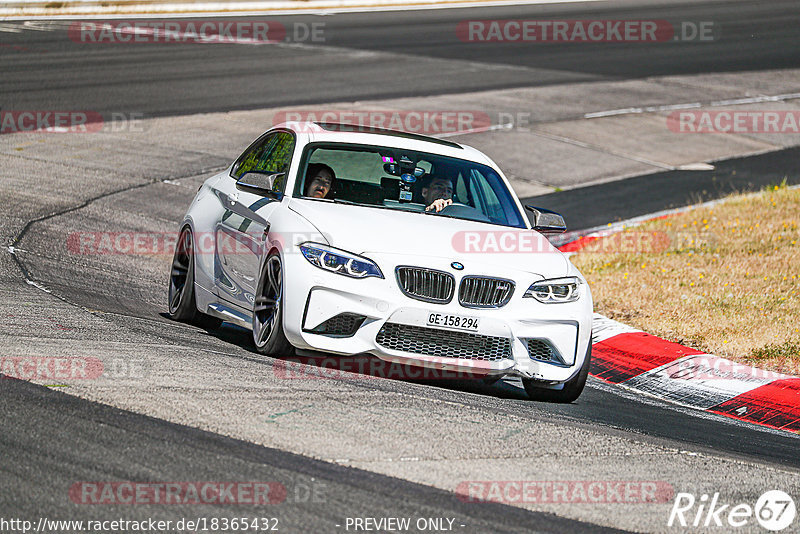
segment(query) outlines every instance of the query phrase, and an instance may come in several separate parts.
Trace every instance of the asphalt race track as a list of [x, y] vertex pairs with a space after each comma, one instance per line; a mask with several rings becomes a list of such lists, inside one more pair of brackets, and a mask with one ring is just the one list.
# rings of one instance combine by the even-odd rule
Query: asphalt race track
[[[767, 489], [800, 494], [798, 437], [664, 403], [591, 379], [579, 401], [569, 405], [533, 404], [513, 382], [485, 385], [460, 381], [435, 382], [361, 378], [283, 380], [280, 361], [258, 356], [246, 331], [227, 325], [213, 332], [166, 319], [167, 255], [74, 255], [67, 245], [70, 235], [83, 231], [172, 232], [201, 182], [233, 159], [260, 128], [248, 121], [262, 108], [397, 98], [439, 97], [479, 91], [637, 80], [653, 77], [800, 69], [800, 5], [796, 2], [618, 2], [269, 17], [286, 23], [324, 21], [326, 42], [269, 46], [153, 44], [111, 47], [70, 42], [65, 23], [38, 21], [47, 28], [0, 34], [0, 109], [91, 109], [103, 114], [139, 112], [150, 121], [143, 134], [67, 136], [24, 134], [0, 135], [2, 235], [5, 249], [0, 253], [0, 357], [94, 357], [119, 373], [98, 380], [51, 384], [0, 378], [0, 518], [63, 519], [278, 517], [281, 532], [346, 532], [347, 517], [453, 518], [456, 532], [505, 532], [702, 531], [666, 527], [671, 503], [468, 503], [453, 492], [464, 481], [506, 480], [663, 481], [676, 491], [722, 495], [726, 503], [753, 502]], [[527, 201], [561, 211], [576, 230], [781, 182], [798, 183], [797, 147], [716, 161], [714, 171], [664, 170], [527, 197]], [[553, 44], [545, 47], [507, 44], [492, 47], [458, 41], [452, 29], [462, 19], [577, 18], [715, 21], [723, 38], [707, 43], [665, 43], [661, 46]], [[273, 505], [87, 505], [70, 498], [70, 487], [88, 481], [272, 481], [286, 488], [286, 499]], [[740, 531], [763, 532], [755, 523]]]
[[[19, 466], [4, 472], [4, 507], [14, 506], [17, 516], [34, 516], [42, 510], [41, 501], [56, 492], [66, 495], [74, 482], [108, 478], [146, 479], [156, 476], [172, 481], [196, 480], [260, 480], [279, 481], [286, 489], [285, 502], [274, 505], [274, 512], [268, 508], [257, 515], [279, 516], [279, 530], [300, 531], [327, 531], [342, 519], [339, 513], [343, 509], [353, 516], [417, 516], [458, 518], [469, 523], [469, 531], [484, 532], [565, 532], [616, 531], [517, 508], [491, 503], [476, 507], [458, 500], [449, 492], [287, 453], [95, 404], [16, 380], [8, 380], [3, 387], [4, 423], [15, 430], [15, 435], [7, 434], [2, 444], [3, 456]], [[48, 507], [52, 518], [93, 519], [98, 515], [89, 509], [77, 515], [75, 505], [68, 504]], [[186, 510], [171, 510], [155, 506], [146, 514], [159, 520], [178, 520], [186, 515]], [[220, 517], [228, 514], [223, 505], [202, 505], [192, 509], [192, 515]], [[126, 516], [124, 506], [117, 505], [108, 511], [108, 517]], [[252, 505], [245, 513], [252, 514], [260, 508]], [[50, 443], [43, 451], [42, 440]]]
[[668, 171], [607, 183], [587, 186], [564, 193], [553, 193], [522, 199], [526, 203], [545, 206], [558, 212], [568, 214], [566, 221], [570, 228], [583, 229], [598, 227], [615, 220], [623, 220], [707, 201], [738, 192], [751, 191], [778, 184], [785, 178], [790, 185], [798, 184], [797, 167], [798, 149], [793, 148], [764, 154], [717, 162], [713, 171]]
[[[55, 21], [53, 31], [25, 31], [19, 34], [1, 34], [7, 43], [31, 50], [3, 50], [3, 68], [0, 90], [4, 109], [33, 109], [45, 102], [53, 109], [89, 109], [101, 112], [132, 111], [158, 116], [367, 99], [418, 96], [610, 79], [634, 79], [648, 76], [778, 69], [797, 66], [797, 30], [800, 14], [796, 1], [771, 1], [769, 7], [757, 2], [606, 2], [443, 10], [345, 14], [329, 16], [266, 17], [286, 23], [325, 23], [324, 43], [301, 42], [277, 46], [190, 46], [173, 43], [136, 46], [108, 46], [70, 41], [67, 37], [68, 22]], [[471, 43], [459, 41], [453, 29], [461, 20], [517, 18], [567, 19], [582, 18], [687, 21], [714, 21], [725, 39], [709, 42], [676, 42], [631, 46], [624, 43], [521, 45], [517, 43]]]

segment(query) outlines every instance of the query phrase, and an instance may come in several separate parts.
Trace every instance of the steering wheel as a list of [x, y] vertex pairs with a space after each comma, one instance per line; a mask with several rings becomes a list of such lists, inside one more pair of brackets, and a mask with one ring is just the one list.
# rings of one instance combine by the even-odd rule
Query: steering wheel
[[444, 212], [446, 210], [453, 207], [460, 207], [471, 208], [471, 206], [461, 203], [457, 202], [453, 202], [445, 206], [441, 210], [437, 211], [430, 206], [426, 207], [426, 212], [435, 214]]
[[453, 203], [443, 208], [439, 213], [445, 215], [477, 221], [484, 222], [491, 222], [489, 218], [482, 212], [478, 209], [463, 203], [453, 202]]

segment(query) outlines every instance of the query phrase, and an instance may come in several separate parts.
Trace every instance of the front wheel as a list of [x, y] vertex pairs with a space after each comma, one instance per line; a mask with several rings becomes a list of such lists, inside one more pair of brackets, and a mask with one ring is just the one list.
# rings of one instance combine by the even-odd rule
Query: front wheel
[[283, 275], [282, 262], [279, 254], [273, 252], [265, 262], [259, 280], [255, 296], [252, 321], [253, 329], [253, 338], [256, 349], [262, 354], [273, 357], [280, 356], [290, 356], [294, 349], [287, 339], [283, 329], [282, 305], [283, 295]]
[[581, 395], [586, 383], [590, 366], [592, 348], [591, 337], [590, 339], [585, 358], [582, 366], [577, 374], [571, 379], [565, 383], [563, 389], [559, 390], [547, 389], [537, 385], [536, 381], [524, 378], [522, 380], [523, 385], [528, 395], [531, 400], [559, 403], [570, 403], [574, 401]]

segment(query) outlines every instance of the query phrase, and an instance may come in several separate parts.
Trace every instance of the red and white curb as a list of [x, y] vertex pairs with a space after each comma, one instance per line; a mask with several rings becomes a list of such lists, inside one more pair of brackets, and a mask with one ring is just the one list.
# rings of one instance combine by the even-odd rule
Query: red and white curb
[[593, 324], [593, 350], [590, 374], [601, 380], [643, 392], [649, 395], [686, 406], [781, 430], [800, 432], [800, 378], [762, 370], [702, 352], [656, 337], [595, 313]]
[[[603, 381], [645, 393], [650, 396], [685, 406], [785, 431], [800, 432], [800, 378], [755, 368], [674, 343], [646, 333], [596, 313], [593, 322], [593, 347], [590, 374]], [[660, 212], [567, 236], [558, 245], [563, 252], [574, 253], [595, 240], [653, 219], [663, 218], [698, 207], [713, 205], [724, 200], [720, 199], [693, 206]]]
[[590, 374], [609, 383], [620, 384], [652, 396], [687, 406], [774, 428], [795, 432], [800, 431], [800, 378], [762, 370], [702, 352], [656, 337], [595, 313], [593, 328], [593, 359]]

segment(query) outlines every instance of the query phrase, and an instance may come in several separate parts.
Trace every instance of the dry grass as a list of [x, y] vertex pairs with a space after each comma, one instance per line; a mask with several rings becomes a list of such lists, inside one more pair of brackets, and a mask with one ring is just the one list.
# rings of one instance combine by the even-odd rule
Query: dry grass
[[[784, 185], [770, 188], [757, 195], [734, 195], [723, 203], [650, 222], [596, 242], [586, 251], [575, 254], [572, 259], [589, 281], [598, 312], [656, 335], [710, 353], [766, 369], [800, 375], [800, 231], [800, 190], [787, 189]], [[646, 244], [633, 250], [629, 247], [620, 252], [620, 244]]]

